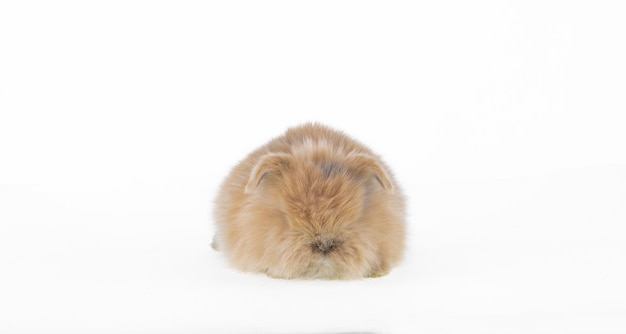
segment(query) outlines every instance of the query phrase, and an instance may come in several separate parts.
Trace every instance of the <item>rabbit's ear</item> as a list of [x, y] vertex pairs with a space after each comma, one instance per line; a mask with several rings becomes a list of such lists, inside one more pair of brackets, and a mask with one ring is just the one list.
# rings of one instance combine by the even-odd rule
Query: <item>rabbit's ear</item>
[[365, 154], [355, 154], [349, 156], [347, 161], [350, 169], [364, 176], [373, 176], [384, 189], [390, 192], [394, 191], [393, 190], [393, 185], [388, 174], [378, 161], [372, 156]]
[[262, 157], [253, 168], [245, 188], [244, 193], [252, 193], [260, 184], [263, 179], [273, 175], [280, 175], [291, 166], [291, 155], [280, 153], [271, 153]]

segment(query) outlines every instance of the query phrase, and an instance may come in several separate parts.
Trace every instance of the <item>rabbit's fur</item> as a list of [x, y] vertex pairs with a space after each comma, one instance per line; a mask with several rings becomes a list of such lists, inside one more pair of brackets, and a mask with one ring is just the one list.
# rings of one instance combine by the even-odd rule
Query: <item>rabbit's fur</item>
[[404, 198], [389, 169], [370, 149], [342, 133], [319, 124], [307, 124], [291, 129], [250, 154], [234, 168], [222, 184], [215, 203], [216, 234], [213, 247], [222, 250], [231, 264], [239, 270], [264, 273], [272, 277], [291, 278], [351, 279], [386, 275], [402, 258], [405, 243]]

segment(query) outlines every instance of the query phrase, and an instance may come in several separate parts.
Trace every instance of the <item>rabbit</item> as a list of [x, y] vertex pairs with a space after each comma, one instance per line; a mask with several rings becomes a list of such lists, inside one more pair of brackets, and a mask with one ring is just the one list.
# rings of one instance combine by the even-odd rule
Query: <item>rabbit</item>
[[318, 123], [308, 123], [287, 130], [283, 135], [272, 140], [251, 153], [234, 167], [221, 185], [214, 203], [214, 215], [216, 230], [212, 246], [224, 253], [230, 265], [242, 271], [261, 273], [273, 278], [292, 279], [353, 279], [384, 276], [402, 260], [405, 246], [405, 199], [389, 168], [370, 149], [343, 133]]

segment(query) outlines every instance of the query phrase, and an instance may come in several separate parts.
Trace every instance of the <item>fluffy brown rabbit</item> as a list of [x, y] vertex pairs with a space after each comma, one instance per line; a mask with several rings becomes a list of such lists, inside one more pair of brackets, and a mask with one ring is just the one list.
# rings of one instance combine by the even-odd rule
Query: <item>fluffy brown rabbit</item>
[[223, 251], [231, 265], [243, 271], [264, 273], [271, 277], [288, 278], [350, 279], [383, 276], [401, 260], [405, 242], [404, 199], [388, 167], [367, 147], [339, 132], [319, 124], [306, 124], [288, 129], [286, 133], [254, 151], [234, 167], [221, 186], [215, 204], [216, 233], [212, 247]]

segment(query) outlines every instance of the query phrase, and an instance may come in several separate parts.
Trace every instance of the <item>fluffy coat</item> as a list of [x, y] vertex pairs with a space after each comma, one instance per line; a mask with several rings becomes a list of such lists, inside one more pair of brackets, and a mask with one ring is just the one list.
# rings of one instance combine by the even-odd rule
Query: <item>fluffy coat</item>
[[405, 243], [404, 198], [389, 168], [368, 148], [342, 133], [319, 124], [307, 124], [291, 129], [251, 153], [234, 167], [221, 186], [215, 201], [214, 215], [216, 226], [213, 248], [223, 251], [231, 265], [243, 271], [264, 273], [271, 277], [293, 279], [297, 278], [348, 279], [383, 276], [402, 259]]

